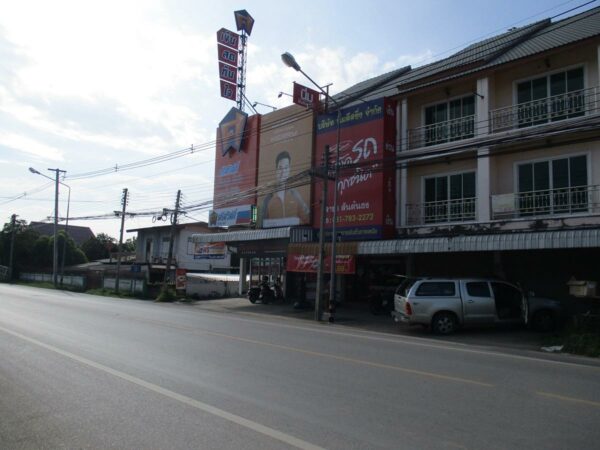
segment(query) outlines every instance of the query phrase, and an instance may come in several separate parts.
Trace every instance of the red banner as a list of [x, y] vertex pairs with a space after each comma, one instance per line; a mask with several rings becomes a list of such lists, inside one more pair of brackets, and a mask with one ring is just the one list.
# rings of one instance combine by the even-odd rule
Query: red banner
[[225, 46], [218, 43], [218, 60], [227, 64], [237, 67], [238, 63], [238, 51]]
[[221, 80], [220, 79], [220, 84], [221, 96], [227, 99], [229, 99], [235, 101], [237, 100], [237, 86], [238, 85]]
[[[339, 146], [339, 178], [337, 186], [337, 231], [343, 240], [379, 239], [394, 236], [394, 211], [395, 201], [394, 180], [395, 142], [394, 138], [395, 120], [395, 110], [391, 102], [381, 99], [360, 104], [356, 106], [342, 109]], [[314, 161], [322, 161], [325, 146], [330, 145], [329, 162], [332, 168], [336, 162], [337, 128], [337, 113], [317, 116], [317, 134]], [[320, 219], [320, 204], [322, 189], [322, 180], [315, 183], [313, 203], [313, 227], [319, 227]], [[327, 231], [324, 238], [329, 239], [333, 222], [333, 208], [334, 184], [329, 183], [326, 218]]]
[[217, 31], [217, 42], [220, 44], [225, 45], [238, 51], [240, 39], [240, 35], [224, 28]]
[[319, 92], [294, 82], [293, 95], [293, 101], [294, 103], [307, 108], [311, 108], [316, 111], [319, 109]]
[[220, 79], [233, 83], [237, 83], [237, 77], [238, 71], [236, 67], [220, 62], [219, 63], [219, 75]]
[[[318, 255], [305, 255], [290, 253], [287, 259], [286, 270], [290, 272], [295, 272], [316, 273], [318, 270]], [[356, 261], [354, 255], [336, 255], [336, 274], [354, 274], [356, 271]], [[324, 262], [324, 273], [331, 273], [331, 256], [326, 256]]]
[[187, 279], [186, 275], [187, 271], [186, 269], [178, 268], [176, 270], [176, 289], [178, 290], [182, 290], [186, 289]]

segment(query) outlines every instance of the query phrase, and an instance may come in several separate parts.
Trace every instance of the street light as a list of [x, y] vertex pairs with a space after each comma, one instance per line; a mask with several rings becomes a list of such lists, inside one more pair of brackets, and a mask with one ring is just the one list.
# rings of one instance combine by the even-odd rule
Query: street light
[[[57, 185], [61, 184], [69, 189], [67, 211], [67, 216], [65, 229], [65, 233], [68, 233], [68, 222], [70, 203], [70, 194], [71, 190], [69, 186], [64, 183], [59, 181], [59, 173], [61, 172], [65, 173], [67, 172], [59, 169], [48, 169], [49, 171], [53, 171], [56, 175], [54, 179], [45, 175], [33, 168], [29, 167], [30, 172], [47, 178], [55, 182], [55, 203], [54, 226], [53, 259], [53, 283], [56, 288], [58, 282], [57, 278], [58, 272], [58, 199], [59, 190]], [[63, 243], [63, 256], [61, 274], [61, 286], [62, 284], [64, 269], [64, 263], [66, 254], [66, 237]]]
[[252, 103], [252, 107], [254, 108], [258, 105], [259, 105], [267, 107], [272, 108], [273, 111], [277, 110], [277, 108], [271, 105], [265, 104], [257, 101]]
[[[331, 100], [335, 105], [337, 110], [337, 132], [335, 157], [334, 178], [333, 220], [332, 229], [331, 271], [329, 297], [329, 306], [330, 312], [329, 321], [333, 322], [334, 318], [333, 315], [335, 302], [336, 280], [336, 262], [337, 224], [337, 210], [338, 188], [340, 150], [340, 136], [341, 108], [338, 102], [309, 76], [304, 72], [292, 54], [286, 52], [281, 55], [282, 62], [287, 66], [301, 73], [315, 86], [324, 94], [327, 100]], [[321, 292], [317, 292], [317, 297], [315, 307], [315, 312], [316, 320], [321, 320]], [[321, 256], [324, 249], [319, 248]], [[322, 201], [327, 202], [326, 197]], [[326, 184], [329, 179], [325, 179]], [[325, 231], [321, 229], [321, 234]], [[322, 242], [320, 239], [320, 247]]]

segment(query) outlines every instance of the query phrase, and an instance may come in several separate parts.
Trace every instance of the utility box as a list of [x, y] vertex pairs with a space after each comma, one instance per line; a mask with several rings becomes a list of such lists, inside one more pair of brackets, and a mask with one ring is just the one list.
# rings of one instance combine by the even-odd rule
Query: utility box
[[570, 296], [571, 295], [578, 297], [595, 297], [597, 290], [597, 283], [593, 281], [582, 280], [578, 280], [571, 278], [568, 282]]

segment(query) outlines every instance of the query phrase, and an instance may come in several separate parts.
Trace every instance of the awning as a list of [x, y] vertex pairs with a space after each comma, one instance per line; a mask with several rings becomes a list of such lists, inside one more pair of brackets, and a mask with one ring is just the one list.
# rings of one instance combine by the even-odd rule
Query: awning
[[584, 230], [569, 230], [538, 232], [477, 235], [446, 237], [434, 237], [414, 238], [380, 241], [363, 241], [358, 244], [358, 255], [408, 254], [452, 252], [503, 251], [520, 250], [564, 249], [579, 248], [595, 248], [600, 247], [600, 229], [586, 229]]
[[290, 238], [290, 227], [286, 227], [284, 228], [261, 229], [257, 230], [246, 230], [218, 233], [212, 233], [192, 234], [192, 241], [198, 243], [225, 242], [255, 241], [260, 240]]

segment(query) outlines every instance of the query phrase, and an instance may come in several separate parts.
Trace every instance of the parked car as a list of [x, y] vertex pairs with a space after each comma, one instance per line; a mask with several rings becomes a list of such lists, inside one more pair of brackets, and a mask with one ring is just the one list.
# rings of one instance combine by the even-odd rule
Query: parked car
[[394, 309], [392, 315], [396, 321], [411, 325], [418, 324], [429, 327], [435, 334], [451, 334], [458, 328], [463, 326], [495, 324], [513, 324], [524, 323], [539, 331], [548, 331], [557, 326], [562, 312], [560, 302], [550, 299], [535, 297], [533, 293], [527, 295], [517, 286], [501, 280], [469, 278], [457, 279], [431, 278], [407, 278], [397, 288], [394, 298]]

